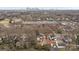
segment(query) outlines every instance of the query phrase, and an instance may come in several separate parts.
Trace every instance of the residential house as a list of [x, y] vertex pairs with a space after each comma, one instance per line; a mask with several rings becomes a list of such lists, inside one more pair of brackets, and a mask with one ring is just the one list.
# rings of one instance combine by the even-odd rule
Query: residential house
[[51, 46], [52, 47], [58, 47], [58, 43], [56, 37], [55, 37], [51, 34], [46, 35], [44, 34], [39, 36], [38, 35], [37, 40], [38, 42], [41, 46], [46, 45], [46, 44]]

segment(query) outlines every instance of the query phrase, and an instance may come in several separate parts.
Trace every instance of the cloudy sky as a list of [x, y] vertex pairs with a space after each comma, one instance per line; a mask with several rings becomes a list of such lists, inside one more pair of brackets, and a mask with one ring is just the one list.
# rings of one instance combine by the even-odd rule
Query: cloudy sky
[[[18, 9], [22, 9], [26, 7], [34, 7], [32, 8], [36, 7], [40, 7], [44, 9], [47, 7], [48, 7], [48, 9], [54, 8], [55, 9], [79, 9], [79, 0], [0, 0], [0, 9]], [[17, 7], [18, 7], [19, 8], [17, 8]]]

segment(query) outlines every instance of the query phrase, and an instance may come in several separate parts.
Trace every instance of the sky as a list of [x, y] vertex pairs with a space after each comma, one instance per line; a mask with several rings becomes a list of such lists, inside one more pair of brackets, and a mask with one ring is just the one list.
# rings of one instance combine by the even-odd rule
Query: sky
[[36, 8], [41, 7], [43, 9], [52, 9], [50, 8], [57, 9], [79, 9], [79, 0], [0, 0], [0, 9], [25, 9], [26, 7], [33, 8], [38, 7]]

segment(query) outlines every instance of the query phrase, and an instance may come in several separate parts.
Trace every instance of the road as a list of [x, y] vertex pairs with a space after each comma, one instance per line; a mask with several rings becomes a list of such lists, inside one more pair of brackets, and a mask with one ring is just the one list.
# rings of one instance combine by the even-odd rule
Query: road
[[25, 24], [56, 24], [58, 22], [54, 21], [26, 21], [21, 23]]
[[61, 50], [65, 48], [65, 46], [58, 46], [58, 48], [54, 48], [52, 47], [51, 46], [50, 51], [63, 51]]
[[[72, 23], [70, 20], [70, 22], [68, 21], [23, 21], [22, 24], [53, 24], [64, 23]], [[74, 23], [76, 22], [72, 22]]]

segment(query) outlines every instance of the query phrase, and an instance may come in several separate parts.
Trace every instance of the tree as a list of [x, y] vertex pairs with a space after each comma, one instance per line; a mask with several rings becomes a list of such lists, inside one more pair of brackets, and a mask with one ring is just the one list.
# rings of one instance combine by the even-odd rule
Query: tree
[[76, 44], [79, 45], [79, 35], [77, 35]]
[[57, 32], [58, 34], [62, 34], [62, 30], [58, 29]]
[[49, 51], [50, 50], [50, 46], [48, 45], [40, 46], [42, 45], [36, 45], [35, 48], [36, 50], [43, 51]]

